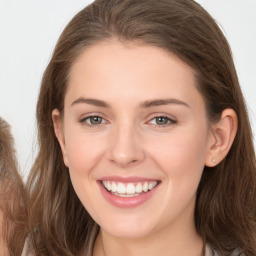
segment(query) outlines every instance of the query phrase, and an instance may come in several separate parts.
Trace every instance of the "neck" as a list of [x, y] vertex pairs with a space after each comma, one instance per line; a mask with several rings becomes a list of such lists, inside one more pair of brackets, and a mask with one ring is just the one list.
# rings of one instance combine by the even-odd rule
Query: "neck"
[[115, 237], [101, 230], [97, 238], [95, 245], [94, 252], [93, 256], [139, 256], [143, 255], [152, 256], [158, 255], [165, 256], [201, 256], [203, 249], [203, 242], [201, 237], [197, 234], [193, 224], [193, 228], [188, 229], [184, 230], [179, 228], [178, 230], [174, 228], [172, 230], [168, 229], [164, 231], [158, 232], [153, 233], [146, 237], [140, 238], [125, 238]]

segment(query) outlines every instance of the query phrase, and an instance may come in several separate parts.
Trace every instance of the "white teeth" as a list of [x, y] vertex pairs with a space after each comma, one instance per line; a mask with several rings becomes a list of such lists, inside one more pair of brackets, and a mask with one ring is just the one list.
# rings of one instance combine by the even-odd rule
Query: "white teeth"
[[117, 187], [116, 183], [112, 182], [112, 192], [116, 192], [117, 191]]
[[112, 188], [111, 183], [110, 181], [107, 181], [107, 190], [111, 191]]
[[135, 197], [140, 195], [138, 194], [123, 194], [113, 193], [113, 194], [118, 196], [121, 197]]
[[124, 194], [126, 193], [126, 189], [124, 184], [122, 183], [118, 183], [117, 188], [117, 193]]
[[134, 194], [135, 192], [135, 188], [134, 184], [128, 184], [126, 187], [126, 193], [129, 194]]
[[152, 190], [157, 184], [156, 180], [155, 182], [150, 182], [148, 188], [150, 190]]
[[103, 184], [106, 189], [107, 187], [107, 182], [106, 181], [102, 181], [102, 185]]
[[109, 191], [114, 194], [123, 197], [128, 197], [137, 196], [141, 193], [143, 192], [145, 193], [152, 189], [157, 185], [157, 181], [147, 182], [140, 183], [142, 182], [140, 182], [136, 184], [132, 183], [122, 183], [120, 182], [116, 183], [112, 181], [102, 181], [103, 186]]
[[142, 191], [142, 185], [143, 184], [139, 183], [136, 185], [136, 193], [141, 193]]
[[148, 191], [148, 183], [146, 181], [143, 185], [143, 191], [146, 192]]

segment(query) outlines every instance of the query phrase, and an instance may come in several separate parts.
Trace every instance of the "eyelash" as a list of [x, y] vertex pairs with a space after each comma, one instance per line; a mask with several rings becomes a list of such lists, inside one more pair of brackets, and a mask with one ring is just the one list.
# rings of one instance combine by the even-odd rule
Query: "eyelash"
[[[177, 120], [175, 120], [163, 115], [159, 115], [154, 117], [147, 122], [148, 123], [156, 127], [167, 127], [177, 123]], [[79, 122], [90, 127], [93, 127], [100, 126], [107, 123], [107, 121], [102, 117], [98, 115], [92, 115], [81, 119]], [[166, 120], [167, 122], [166, 124], [162, 124], [162, 125], [155, 123], [150, 123], [154, 120], [159, 119], [157, 118], [161, 118]], [[94, 118], [98, 118], [101, 119], [101, 122], [97, 124], [93, 124], [86, 121], [91, 120]]]

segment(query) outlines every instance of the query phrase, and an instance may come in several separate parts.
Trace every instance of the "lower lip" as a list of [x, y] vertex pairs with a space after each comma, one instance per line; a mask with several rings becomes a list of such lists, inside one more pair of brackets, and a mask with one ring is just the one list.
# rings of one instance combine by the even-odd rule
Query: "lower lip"
[[143, 204], [144, 203], [152, 197], [156, 191], [159, 185], [159, 184], [151, 190], [145, 193], [143, 193], [137, 196], [129, 197], [120, 197], [116, 195], [114, 195], [106, 190], [104, 186], [102, 184], [100, 180], [98, 183], [100, 187], [101, 192], [104, 198], [109, 202], [115, 206], [123, 208], [131, 208], [136, 207]]

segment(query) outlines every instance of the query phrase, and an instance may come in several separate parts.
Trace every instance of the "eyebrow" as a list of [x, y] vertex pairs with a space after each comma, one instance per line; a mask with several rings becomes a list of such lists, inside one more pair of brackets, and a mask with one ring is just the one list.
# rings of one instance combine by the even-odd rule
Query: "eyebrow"
[[[139, 105], [143, 108], [148, 108], [156, 106], [166, 105], [173, 104], [181, 105], [187, 107], [189, 107], [190, 106], [186, 103], [180, 100], [173, 98], [169, 98], [171, 99], [162, 99], [150, 100], [146, 101]], [[76, 104], [83, 103], [91, 105], [98, 106], [96, 107], [110, 108], [110, 105], [104, 101], [96, 99], [80, 97], [73, 102], [72, 102], [71, 106], [75, 105]]]
[[171, 99], [159, 99], [146, 101], [140, 105], [142, 106], [140, 107], [147, 108], [157, 106], [173, 104], [182, 105], [182, 106], [191, 107], [188, 104], [180, 100], [173, 98], [169, 98]]
[[72, 102], [71, 106], [76, 105], [74, 104], [84, 103], [100, 107], [109, 108], [110, 106], [110, 105], [103, 101], [97, 99], [85, 98], [79, 97], [81, 98], [79, 98], [73, 102]]

